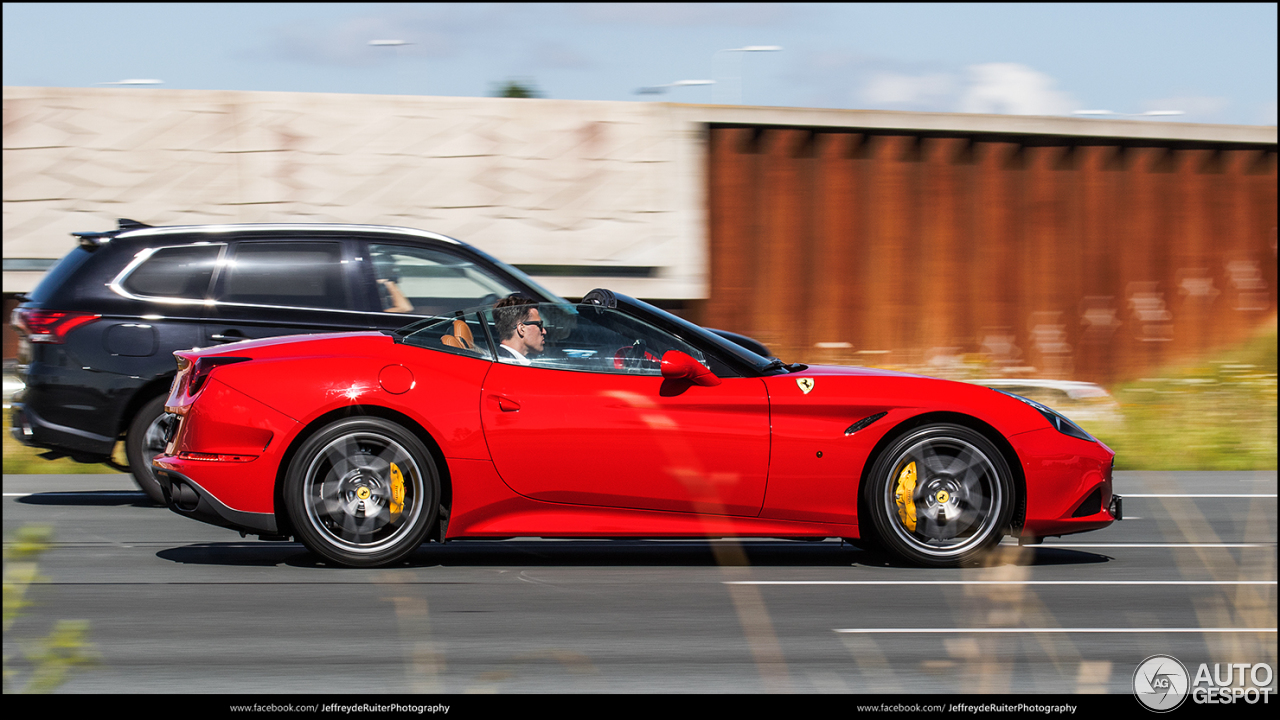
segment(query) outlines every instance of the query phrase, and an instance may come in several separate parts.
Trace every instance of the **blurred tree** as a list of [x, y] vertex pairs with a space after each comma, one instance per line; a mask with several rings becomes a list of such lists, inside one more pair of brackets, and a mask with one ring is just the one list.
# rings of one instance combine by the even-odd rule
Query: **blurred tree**
[[493, 84], [490, 94], [491, 97], [516, 98], [540, 98], [544, 95], [538, 90], [531, 80], [524, 80], [508, 79], [507, 81]]
[[[3, 669], [4, 692], [50, 693], [64, 683], [73, 672], [98, 664], [99, 658], [95, 648], [88, 640], [89, 626], [87, 621], [58, 620], [48, 636], [32, 641], [21, 637], [16, 641], [26, 662], [20, 664], [5, 651]], [[18, 530], [14, 539], [4, 543], [3, 593], [3, 631], [7, 644], [12, 636], [11, 631], [15, 622], [33, 602], [27, 595], [31, 585], [45, 583], [47, 579], [39, 575], [37, 559], [50, 545], [52, 534], [48, 527], [25, 527]], [[19, 674], [25, 675], [25, 682], [18, 685]]]

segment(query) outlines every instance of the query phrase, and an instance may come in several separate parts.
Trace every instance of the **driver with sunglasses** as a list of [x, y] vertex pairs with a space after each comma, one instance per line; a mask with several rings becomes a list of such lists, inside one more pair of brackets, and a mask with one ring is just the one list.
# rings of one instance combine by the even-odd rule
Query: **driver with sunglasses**
[[524, 365], [530, 365], [529, 353], [543, 353], [545, 346], [546, 330], [534, 300], [516, 292], [494, 305], [493, 314], [498, 336], [502, 338], [499, 350], [517, 363]]

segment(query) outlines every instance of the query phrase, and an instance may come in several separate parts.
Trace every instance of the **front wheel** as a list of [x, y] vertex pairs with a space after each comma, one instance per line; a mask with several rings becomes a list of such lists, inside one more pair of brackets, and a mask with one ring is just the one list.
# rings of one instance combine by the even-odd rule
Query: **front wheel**
[[371, 567], [389, 564], [408, 555], [424, 542], [438, 510], [439, 475], [429, 452], [418, 438], [398, 424], [378, 418], [363, 417], [340, 420], [323, 428], [304, 443], [289, 465], [284, 486], [285, 505], [297, 537], [310, 551], [336, 564], [355, 567]]
[[1011, 472], [1001, 453], [984, 436], [966, 427], [946, 423], [917, 428], [897, 440], [877, 459], [869, 479], [867, 505], [879, 544], [887, 551], [912, 564], [937, 567], [957, 566], [979, 558], [1000, 540], [1010, 520], [1014, 503], [1014, 486]]

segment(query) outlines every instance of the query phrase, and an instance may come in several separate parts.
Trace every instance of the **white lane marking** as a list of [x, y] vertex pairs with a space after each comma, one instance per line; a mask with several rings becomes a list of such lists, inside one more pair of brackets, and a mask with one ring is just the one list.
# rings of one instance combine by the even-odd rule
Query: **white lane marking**
[[872, 629], [866, 628], [833, 629], [833, 632], [867, 634], [934, 634], [945, 633], [949, 634], [988, 633], [1053, 633], [1057, 634], [1078, 633], [1276, 633], [1278, 628], [1238, 628], [1220, 627], [1218, 628], [876, 628]]
[[1129, 581], [1125, 580], [828, 580], [794, 581], [747, 580], [743, 581], [721, 581], [726, 584], [761, 585], [1108, 585], [1131, 586], [1164, 585], [1277, 585], [1277, 580], [1253, 580], [1225, 581], [1205, 580], [1201, 581], [1189, 580], [1150, 581], [1136, 580]]
[[1047, 543], [1040, 545], [1027, 547], [1060, 548], [1243, 548], [1266, 547], [1275, 546], [1275, 542], [1267, 543], [1114, 543], [1110, 544], [1098, 543]]
[[1120, 495], [1125, 499], [1134, 498], [1276, 498], [1279, 496], [1275, 493], [1267, 494], [1263, 493], [1251, 494], [1238, 494], [1216, 493], [1194, 494], [1136, 494], [1124, 493]]

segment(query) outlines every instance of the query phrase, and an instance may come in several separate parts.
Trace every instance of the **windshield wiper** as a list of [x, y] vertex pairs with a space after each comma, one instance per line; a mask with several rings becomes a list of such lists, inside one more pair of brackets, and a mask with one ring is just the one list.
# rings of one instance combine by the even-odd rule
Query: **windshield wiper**
[[774, 356], [767, 365], [761, 369], [761, 372], [767, 373], [771, 371], [780, 369], [785, 370], [789, 373], [796, 372], [807, 369], [807, 365], [799, 363], [790, 364], [785, 362]]

